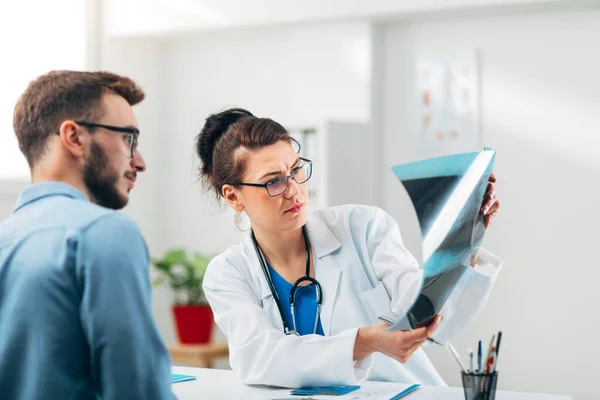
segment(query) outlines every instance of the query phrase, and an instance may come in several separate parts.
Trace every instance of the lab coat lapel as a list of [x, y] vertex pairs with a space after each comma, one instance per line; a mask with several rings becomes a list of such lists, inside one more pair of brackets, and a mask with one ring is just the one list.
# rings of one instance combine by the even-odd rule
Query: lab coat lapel
[[276, 329], [283, 330], [283, 324], [279, 310], [265, 276], [254, 246], [251, 239], [247, 238], [244, 242], [250, 264], [253, 271], [254, 286], [258, 288], [258, 294], [260, 298], [260, 305], [270, 317]]
[[316, 279], [319, 281], [322, 289], [321, 323], [323, 327], [325, 335], [329, 336], [331, 331], [331, 321], [333, 309], [335, 304], [341, 271], [334, 265], [332, 255], [341, 248], [341, 244], [325, 223], [315, 216], [311, 214], [307, 224], [307, 229], [309, 238], [313, 253]]

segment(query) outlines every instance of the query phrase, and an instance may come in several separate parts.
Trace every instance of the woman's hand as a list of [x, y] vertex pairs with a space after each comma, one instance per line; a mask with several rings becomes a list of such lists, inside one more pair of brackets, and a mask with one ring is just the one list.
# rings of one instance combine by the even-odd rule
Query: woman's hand
[[438, 327], [441, 320], [441, 316], [437, 316], [433, 322], [427, 327], [416, 329], [412, 331], [388, 331], [389, 324], [384, 322], [362, 327], [358, 331], [354, 349], [353, 360], [359, 360], [375, 352], [380, 352], [389, 356], [403, 363], [409, 360], [413, 353], [420, 348], [427, 338], [431, 337]]
[[494, 174], [491, 174], [488, 183], [480, 212], [484, 217], [485, 228], [487, 229], [491, 224], [493, 219], [497, 213], [499, 209], [500, 204], [496, 197], [496, 193], [495, 188], [496, 178]]

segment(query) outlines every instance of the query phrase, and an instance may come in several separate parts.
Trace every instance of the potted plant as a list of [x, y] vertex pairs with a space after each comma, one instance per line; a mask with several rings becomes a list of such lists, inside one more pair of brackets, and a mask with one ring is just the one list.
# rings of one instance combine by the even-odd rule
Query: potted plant
[[179, 247], [167, 251], [161, 259], [150, 259], [158, 274], [153, 283], [155, 285], [168, 284], [172, 290], [174, 301], [172, 308], [180, 343], [189, 344], [208, 343], [211, 337], [213, 322], [213, 314], [203, 292], [202, 283], [210, 258], [206, 256], [196, 253], [189, 257], [187, 252]]

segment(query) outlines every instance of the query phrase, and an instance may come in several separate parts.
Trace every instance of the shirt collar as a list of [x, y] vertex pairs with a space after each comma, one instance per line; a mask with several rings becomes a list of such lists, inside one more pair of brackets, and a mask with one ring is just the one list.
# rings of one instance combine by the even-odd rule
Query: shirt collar
[[341, 243], [335, 235], [323, 221], [312, 212], [309, 216], [307, 225], [306, 225], [310, 243], [316, 257], [321, 258], [332, 253], [341, 247]]
[[28, 204], [36, 201], [44, 197], [53, 196], [65, 196], [88, 201], [85, 195], [78, 189], [64, 182], [59, 182], [48, 181], [29, 185], [23, 189], [19, 196], [15, 210], [16, 211]]

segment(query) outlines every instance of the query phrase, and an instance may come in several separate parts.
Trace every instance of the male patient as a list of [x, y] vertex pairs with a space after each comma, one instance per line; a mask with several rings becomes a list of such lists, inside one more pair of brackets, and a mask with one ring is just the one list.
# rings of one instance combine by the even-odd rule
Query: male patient
[[149, 258], [145, 242], [136, 224], [127, 217], [115, 211], [125, 206], [138, 174], [147, 168], [137, 148], [139, 130], [132, 106], [144, 100], [144, 92], [129, 78], [105, 72], [52, 71], [33, 81], [19, 99], [14, 112], [14, 128], [20, 147], [30, 166], [33, 184], [23, 189], [13, 214], [0, 225], [0, 399], [172, 399], [170, 379], [170, 358], [155, 326], [151, 310], [151, 287], [148, 274]]

